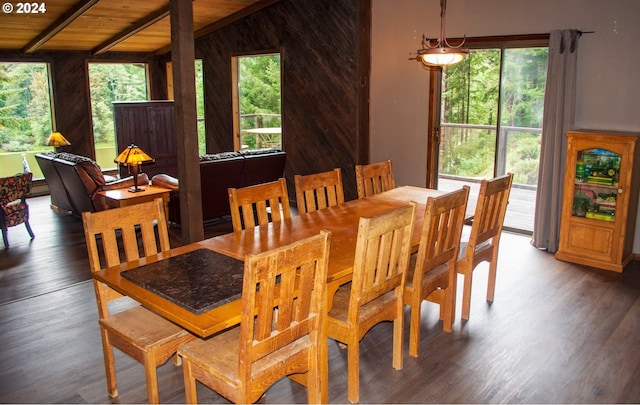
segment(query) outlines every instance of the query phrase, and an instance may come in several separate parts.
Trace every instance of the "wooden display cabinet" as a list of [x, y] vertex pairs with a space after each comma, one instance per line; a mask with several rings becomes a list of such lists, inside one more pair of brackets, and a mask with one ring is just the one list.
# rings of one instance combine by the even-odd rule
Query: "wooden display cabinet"
[[640, 168], [634, 166], [640, 166], [640, 148], [637, 144], [639, 134], [595, 131], [567, 131], [568, 142], [559, 244], [555, 257], [562, 260], [608, 270], [622, 272], [624, 268], [633, 258], [633, 243], [637, 212], [638, 196], [640, 189]]

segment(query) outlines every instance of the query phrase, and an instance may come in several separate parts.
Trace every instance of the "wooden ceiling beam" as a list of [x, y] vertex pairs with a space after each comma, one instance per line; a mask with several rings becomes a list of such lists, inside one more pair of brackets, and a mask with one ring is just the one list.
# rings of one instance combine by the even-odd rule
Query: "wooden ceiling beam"
[[92, 51], [93, 56], [98, 55], [107, 51], [114, 46], [161, 20], [169, 15], [170, 11], [169, 5], [168, 5], [144, 17], [128, 28], [115, 35], [96, 47]]
[[26, 54], [30, 54], [35, 52], [47, 42], [67, 26], [100, 1], [101, 0], [81, 0], [74, 7], [61, 16], [53, 23], [31, 41], [23, 48], [22, 52]]

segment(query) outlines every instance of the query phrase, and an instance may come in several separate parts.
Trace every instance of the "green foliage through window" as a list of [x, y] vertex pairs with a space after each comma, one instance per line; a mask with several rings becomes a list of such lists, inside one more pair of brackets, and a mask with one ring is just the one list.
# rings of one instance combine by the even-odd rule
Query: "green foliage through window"
[[100, 63], [89, 63], [89, 74], [91, 98], [91, 106], [96, 156], [96, 160], [103, 170], [115, 168], [114, 157], [117, 156], [113, 110], [113, 101], [141, 101], [147, 99], [146, 65], [130, 63], [126, 64]]
[[8, 176], [23, 171], [22, 160], [24, 155], [34, 173], [34, 177], [42, 177], [33, 156], [35, 153], [53, 149], [43, 145], [52, 130], [52, 123], [48, 65], [44, 63], [0, 63], [0, 176]]
[[243, 134], [242, 139], [242, 148], [253, 149], [264, 147], [281, 147], [281, 70], [279, 54], [266, 54], [268, 55], [246, 56], [238, 57], [238, 76], [240, 120], [240, 127]]
[[[472, 50], [462, 63], [443, 69], [441, 119], [442, 127], [440, 143], [439, 174], [473, 178], [488, 178], [508, 172], [514, 172], [514, 183], [537, 185], [538, 167], [548, 48], [530, 48], [484, 49]], [[494, 168], [497, 161], [498, 167]]]

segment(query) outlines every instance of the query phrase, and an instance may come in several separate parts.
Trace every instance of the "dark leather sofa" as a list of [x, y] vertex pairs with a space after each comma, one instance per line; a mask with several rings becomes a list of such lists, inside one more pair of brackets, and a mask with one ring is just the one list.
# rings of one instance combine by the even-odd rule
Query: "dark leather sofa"
[[[229, 215], [230, 211], [228, 195], [228, 188], [233, 187], [238, 188], [276, 180], [283, 176], [286, 162], [286, 153], [278, 149], [263, 149], [257, 150], [234, 152], [227, 152], [200, 156], [200, 170], [203, 222]], [[166, 174], [159, 174], [152, 177], [152, 184], [172, 189], [169, 206], [169, 221], [177, 224], [181, 224], [180, 211], [179, 188], [179, 180]]]
[[[47, 152], [34, 155], [45, 177], [51, 197], [52, 206], [59, 211], [66, 211], [78, 215], [86, 211], [97, 212], [107, 208], [102, 197], [98, 195], [99, 191], [112, 189], [127, 188], [133, 186], [133, 176], [123, 179], [104, 175], [96, 162], [88, 157], [64, 152], [58, 153]], [[147, 175], [143, 173], [138, 176], [138, 184], [148, 184], [149, 180]]]

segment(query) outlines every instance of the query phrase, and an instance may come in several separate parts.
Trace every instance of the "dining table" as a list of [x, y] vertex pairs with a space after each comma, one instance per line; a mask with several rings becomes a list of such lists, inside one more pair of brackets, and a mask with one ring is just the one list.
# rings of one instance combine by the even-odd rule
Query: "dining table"
[[342, 204], [301, 215], [295, 215], [288, 219], [222, 235], [174, 248], [162, 253], [101, 270], [93, 273], [94, 278], [138, 302], [150, 310], [168, 319], [200, 337], [206, 338], [240, 323], [243, 263], [245, 256], [271, 250], [316, 234], [325, 229], [331, 232], [327, 285], [328, 294], [331, 298], [339, 286], [350, 281], [353, 268], [359, 217], [374, 216], [405, 205], [412, 201], [417, 203], [412, 240], [412, 247], [418, 248], [427, 197], [440, 195], [445, 192], [418, 187], [403, 186], [369, 197], [348, 201]]
[[[149, 309], [202, 338], [206, 338], [241, 323], [241, 296], [244, 258], [249, 255], [265, 252], [317, 234], [323, 229], [331, 232], [328, 266], [326, 307], [330, 310], [333, 296], [339, 287], [351, 280], [354, 262], [359, 221], [361, 217], [373, 216], [405, 206], [411, 202], [416, 204], [412, 242], [412, 251], [418, 251], [427, 198], [444, 194], [446, 192], [419, 187], [402, 186], [369, 197], [348, 201], [342, 204], [243, 230], [237, 231], [181, 246], [159, 254], [98, 271], [92, 274], [95, 279], [105, 283], [118, 292], [133, 299]], [[321, 363], [321, 385], [328, 384], [328, 365], [326, 360]], [[328, 359], [328, 345], [321, 345], [321, 358]], [[306, 385], [306, 376], [291, 376], [296, 381]], [[323, 393], [322, 403], [328, 402], [326, 389]]]

